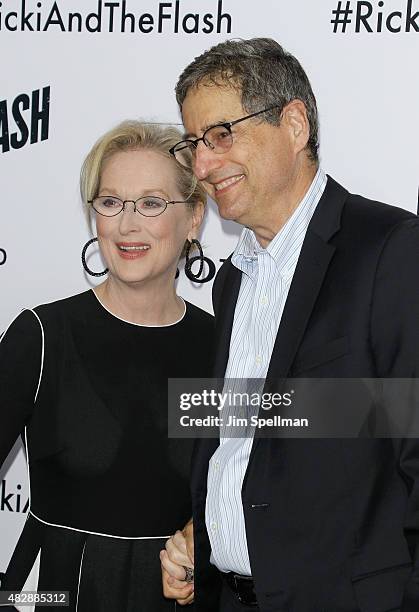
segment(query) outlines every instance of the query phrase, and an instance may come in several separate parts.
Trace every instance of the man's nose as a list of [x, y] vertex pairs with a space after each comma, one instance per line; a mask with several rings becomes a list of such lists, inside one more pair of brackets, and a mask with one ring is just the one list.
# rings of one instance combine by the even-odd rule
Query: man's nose
[[193, 171], [197, 178], [202, 181], [206, 179], [212, 171], [220, 167], [222, 160], [222, 155], [215, 153], [211, 147], [205, 145], [203, 141], [200, 141], [196, 148], [193, 163]]

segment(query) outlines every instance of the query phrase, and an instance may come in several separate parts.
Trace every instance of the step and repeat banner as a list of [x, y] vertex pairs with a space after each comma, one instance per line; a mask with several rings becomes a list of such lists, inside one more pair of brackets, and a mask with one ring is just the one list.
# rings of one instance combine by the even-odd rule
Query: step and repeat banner
[[[228, 38], [273, 37], [298, 57], [310, 77], [318, 102], [321, 126], [321, 163], [325, 170], [352, 191], [416, 212], [418, 204], [418, 127], [419, 83], [416, 72], [419, 53], [419, 0], [321, 0], [261, 0], [254, 2], [239, 0], [175, 0], [161, 3], [156, 0], [1, 0], [0, 5], [0, 295], [0, 331], [22, 309], [80, 292], [93, 285], [93, 280], [82, 271], [81, 249], [90, 236], [82, 210], [78, 187], [79, 168], [86, 154], [99, 135], [126, 118], [139, 118], [147, 121], [180, 124], [180, 118], [173, 91], [178, 75], [194, 57], [215, 44]], [[5, 570], [28, 510], [28, 486], [24, 455], [18, 441], [0, 472], [0, 572]], [[233, 223], [221, 222], [211, 201], [201, 234], [207, 260], [203, 282], [191, 283], [180, 269], [177, 292], [211, 312], [211, 285], [217, 270], [234, 247], [241, 229]], [[91, 268], [100, 269], [101, 262], [92, 255]]]

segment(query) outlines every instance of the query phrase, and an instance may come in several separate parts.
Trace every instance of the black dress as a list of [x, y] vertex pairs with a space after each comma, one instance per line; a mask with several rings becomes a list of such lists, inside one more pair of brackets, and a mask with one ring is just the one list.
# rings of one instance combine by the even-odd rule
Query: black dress
[[0, 345], [0, 466], [25, 426], [30, 478], [30, 512], [1, 586], [4, 590], [21, 590], [40, 550], [39, 591], [70, 591], [70, 611], [85, 612], [157, 612], [176, 609], [174, 602], [165, 600], [161, 593], [159, 550], [164, 547], [165, 539], [186, 523], [191, 515], [189, 476], [192, 441], [167, 438], [167, 378], [207, 377], [211, 374], [213, 317], [187, 302], [183, 319], [169, 326], [141, 326], [123, 320], [109, 313], [91, 290], [79, 295], [22, 312], [7, 330]]

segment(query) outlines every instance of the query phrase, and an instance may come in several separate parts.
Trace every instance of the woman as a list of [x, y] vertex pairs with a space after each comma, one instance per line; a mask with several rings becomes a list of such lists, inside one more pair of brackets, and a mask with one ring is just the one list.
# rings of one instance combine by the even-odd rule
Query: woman
[[70, 610], [81, 612], [163, 611], [175, 609], [175, 603], [162, 597], [159, 552], [165, 540], [190, 518], [189, 478], [190, 440], [167, 439], [167, 378], [208, 377], [211, 355], [212, 317], [176, 295], [174, 283], [178, 262], [186, 246], [195, 241], [204, 211], [205, 196], [190, 172], [171, 159], [168, 150], [180, 139], [178, 130], [127, 121], [105, 135], [96, 143], [85, 161], [81, 176], [81, 194], [96, 224], [97, 240], [108, 271], [107, 279], [93, 290], [21, 313], [7, 330], [0, 345], [1, 399], [0, 466], [24, 427], [29, 463], [31, 498], [30, 513], [1, 586], [5, 590], [21, 590], [36, 558], [40, 554], [38, 591], [70, 591]]

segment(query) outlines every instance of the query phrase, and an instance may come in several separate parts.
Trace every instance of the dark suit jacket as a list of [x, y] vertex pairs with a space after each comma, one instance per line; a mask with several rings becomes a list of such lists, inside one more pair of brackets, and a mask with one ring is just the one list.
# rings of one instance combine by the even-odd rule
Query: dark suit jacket
[[[414, 439], [258, 439], [254, 442], [242, 490], [242, 498], [251, 568], [261, 612], [265, 612], [419, 612], [419, 443]], [[329, 177], [327, 186], [309, 226], [287, 300], [269, 366], [266, 384], [291, 376], [326, 377], [419, 377], [419, 219], [409, 212], [352, 195]], [[205, 508], [208, 461], [218, 445], [218, 440], [199, 440], [195, 448], [192, 479], [195, 530], [196, 604], [198, 612], [217, 610], [220, 576], [209, 563], [210, 547], [205, 525]], [[227, 260], [218, 275], [213, 288], [217, 351], [215, 377], [225, 376], [234, 311], [242, 274]]]

